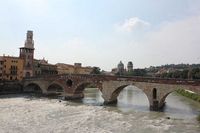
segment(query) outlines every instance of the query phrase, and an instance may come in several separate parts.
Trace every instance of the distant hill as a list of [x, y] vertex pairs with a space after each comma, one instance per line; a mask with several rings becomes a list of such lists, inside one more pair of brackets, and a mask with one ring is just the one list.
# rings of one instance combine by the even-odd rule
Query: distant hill
[[148, 76], [154, 77], [169, 78], [173, 78], [190, 79], [200, 79], [200, 64], [165, 64], [167, 65], [157, 66], [152, 66], [148, 68], [145, 68], [146, 71]]

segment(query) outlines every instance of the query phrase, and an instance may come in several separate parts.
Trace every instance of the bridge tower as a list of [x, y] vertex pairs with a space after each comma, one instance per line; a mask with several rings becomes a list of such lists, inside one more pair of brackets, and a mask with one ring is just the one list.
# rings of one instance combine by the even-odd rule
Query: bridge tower
[[24, 61], [23, 77], [29, 77], [33, 76], [33, 69], [34, 53], [34, 46], [33, 35], [33, 31], [27, 31], [25, 43], [24, 47], [21, 47], [20, 50], [20, 59], [21, 57]]

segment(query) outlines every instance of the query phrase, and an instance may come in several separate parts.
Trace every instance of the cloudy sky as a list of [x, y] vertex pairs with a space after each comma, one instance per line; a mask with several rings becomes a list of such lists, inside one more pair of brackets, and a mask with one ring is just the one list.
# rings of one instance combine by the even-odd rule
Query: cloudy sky
[[0, 0], [0, 55], [6, 54], [7, 55], [18, 56], [19, 52], [18, 48], [24, 45], [26, 30], [34, 30], [35, 52], [35, 58], [40, 59], [44, 57], [51, 63], [61, 62], [71, 64], [75, 62], [80, 62], [85, 66], [98, 66], [105, 70], [109, 70], [117, 65], [121, 59], [125, 65], [129, 61], [133, 61], [134, 67], [139, 68], [148, 67], [152, 65], [158, 65], [176, 63], [200, 63], [200, 0]]

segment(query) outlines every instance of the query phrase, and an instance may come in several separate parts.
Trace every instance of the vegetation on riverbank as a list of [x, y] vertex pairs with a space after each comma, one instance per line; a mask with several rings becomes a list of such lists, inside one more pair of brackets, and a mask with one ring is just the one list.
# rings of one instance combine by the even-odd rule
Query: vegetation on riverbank
[[[200, 95], [196, 93], [192, 92], [182, 89], [178, 89], [176, 92], [179, 94], [189, 98], [200, 103]], [[200, 114], [199, 114], [196, 119], [198, 119], [196, 120], [200, 122]]]
[[200, 103], [200, 95], [196, 93], [191, 92], [183, 89], [179, 89], [178, 91], [177, 89], [177, 93], [178, 93], [182, 95], [191, 99]]
[[197, 117], [197, 119], [200, 123], [200, 113]]

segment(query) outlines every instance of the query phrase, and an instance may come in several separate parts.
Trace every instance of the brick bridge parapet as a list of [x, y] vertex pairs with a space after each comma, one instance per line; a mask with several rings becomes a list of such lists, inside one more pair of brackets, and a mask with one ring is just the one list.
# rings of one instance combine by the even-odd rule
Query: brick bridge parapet
[[106, 104], [115, 103], [117, 102], [117, 98], [120, 92], [127, 86], [131, 85], [135, 86], [143, 91], [147, 97], [149, 101], [150, 109], [152, 110], [156, 110], [160, 109], [164, 106], [166, 97], [172, 92], [175, 91], [180, 88], [190, 90], [199, 94], [200, 94], [200, 80], [194, 80], [172, 79], [151, 78], [147, 77], [134, 77], [120, 76], [98, 75], [92, 75], [72, 74], [67, 74], [63, 75], [58, 75], [48, 76], [34, 77], [28, 78], [23, 80], [23, 84], [24, 88], [27, 88], [27, 86], [32, 85], [36, 85], [41, 89], [44, 94], [48, 94], [49, 93], [48, 89], [52, 87], [50, 86], [56, 85], [63, 89], [62, 90], [62, 96], [63, 96], [67, 99], [72, 99], [83, 98], [84, 96], [83, 92], [85, 88], [87, 85], [91, 85], [96, 87], [97, 88], [102, 92], [102, 96]]

